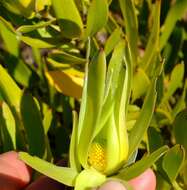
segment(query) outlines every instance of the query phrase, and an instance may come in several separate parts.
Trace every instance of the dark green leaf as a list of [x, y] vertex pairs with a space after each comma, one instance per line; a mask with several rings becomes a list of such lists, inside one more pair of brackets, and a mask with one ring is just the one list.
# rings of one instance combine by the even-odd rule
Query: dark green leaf
[[24, 127], [25, 129], [29, 147], [29, 153], [33, 155], [37, 155], [37, 156], [41, 157], [44, 155], [45, 149], [45, 138], [44, 129], [43, 127], [41, 115], [38, 109], [38, 107], [36, 103], [30, 94], [24, 93], [21, 100], [21, 114], [23, 122]]

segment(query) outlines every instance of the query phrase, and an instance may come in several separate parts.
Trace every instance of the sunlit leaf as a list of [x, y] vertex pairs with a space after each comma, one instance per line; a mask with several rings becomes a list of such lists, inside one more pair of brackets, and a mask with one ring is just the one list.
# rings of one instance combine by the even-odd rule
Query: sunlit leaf
[[105, 182], [106, 178], [105, 175], [103, 175], [95, 170], [93, 169], [86, 169], [88, 170], [83, 170], [78, 176], [76, 180], [75, 186], [75, 190], [83, 190], [91, 188], [100, 186], [101, 184]]
[[91, 3], [90, 7], [88, 11], [87, 22], [86, 26], [85, 38], [92, 36], [102, 28], [106, 24], [108, 17], [108, 7], [107, 0], [101, 0], [103, 1], [97, 0], [93, 0]]
[[49, 71], [45, 73], [48, 80], [51, 85], [55, 87], [58, 91], [66, 95], [74, 97], [78, 99], [80, 99], [82, 95], [83, 77], [84, 76], [77, 76], [76, 74], [70, 73], [63, 71], [55, 70], [57, 71]]
[[79, 12], [74, 1], [75, 0], [52, 0], [52, 5], [59, 23], [62, 31], [62, 33], [64, 36], [69, 38], [76, 37], [80, 36], [82, 32], [83, 26], [82, 20], [80, 16]]
[[68, 168], [64, 167], [56, 166], [53, 164], [45, 161], [39, 158], [34, 156], [30, 156], [29, 154], [24, 152], [20, 152], [19, 155], [20, 159], [24, 161], [25, 163], [41, 173], [55, 180], [68, 186], [74, 186], [76, 177], [77, 177], [78, 173], [74, 170], [72, 168]]
[[167, 146], [163, 146], [152, 153], [151, 154], [144, 157], [143, 158], [132, 165], [127, 167], [127, 168], [122, 169], [116, 177], [125, 180], [129, 180], [135, 177], [136, 177], [142, 173], [152, 165], [156, 161], [161, 157], [167, 152], [168, 148]]

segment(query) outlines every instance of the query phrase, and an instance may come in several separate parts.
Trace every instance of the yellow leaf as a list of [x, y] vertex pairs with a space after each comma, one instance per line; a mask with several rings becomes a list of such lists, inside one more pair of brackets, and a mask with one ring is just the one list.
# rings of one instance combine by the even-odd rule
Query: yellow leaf
[[45, 73], [46, 76], [50, 84], [56, 88], [56, 90], [68, 96], [71, 96], [77, 99], [80, 99], [82, 95], [83, 80], [84, 74], [78, 71], [71, 69], [69, 69], [65, 71], [56, 70], [54, 71], [49, 71]]

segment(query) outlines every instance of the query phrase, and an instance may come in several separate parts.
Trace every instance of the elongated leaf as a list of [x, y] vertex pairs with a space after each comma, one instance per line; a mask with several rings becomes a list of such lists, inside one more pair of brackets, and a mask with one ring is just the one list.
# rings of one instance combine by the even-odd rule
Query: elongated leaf
[[19, 39], [28, 45], [32, 47], [39, 48], [51, 48], [61, 45], [62, 41], [61, 43], [59, 39], [51, 38], [33, 38], [26, 36], [19, 36]]
[[121, 39], [122, 32], [120, 28], [116, 28], [112, 33], [107, 40], [105, 44], [104, 51], [105, 49], [106, 56], [110, 53], [117, 44]]
[[9, 29], [5, 23], [0, 20], [0, 35], [1, 35], [3, 40], [5, 44], [5, 46], [8, 52], [15, 56], [18, 56], [19, 52], [19, 43], [17, 38], [16, 37], [15, 33]]
[[144, 71], [143, 69], [139, 68], [138, 68], [136, 72], [135, 71], [133, 80], [132, 89], [132, 101], [135, 101], [136, 99], [141, 97], [146, 92], [148, 87], [149, 87], [150, 83], [150, 81], [147, 75]]
[[165, 45], [170, 36], [177, 21], [177, 20], [181, 19], [187, 9], [187, 1], [185, 0], [177, 0], [173, 6], [171, 7], [165, 20], [164, 26], [163, 27], [162, 34], [160, 38], [160, 49], [162, 49]]
[[45, 27], [51, 24], [55, 21], [56, 21], [56, 19], [52, 19], [52, 20], [46, 22], [42, 22], [42, 21], [38, 23], [31, 25], [23, 25], [16, 29], [16, 32], [26, 33], [36, 30], [36, 29]]
[[82, 171], [81, 170], [81, 166], [80, 164], [77, 155], [78, 157], [78, 148], [77, 150], [78, 146], [77, 147], [78, 143], [78, 117], [76, 112], [74, 110], [73, 115], [73, 129], [71, 137], [70, 150], [69, 157], [70, 155], [70, 167], [77, 171], [78, 172]]
[[0, 90], [1, 94], [6, 101], [7, 101], [10, 106], [14, 106], [15, 107], [17, 111], [19, 111], [21, 96], [22, 92], [21, 91], [17, 85], [14, 81], [9, 75], [4, 68], [0, 65]]
[[74, 186], [76, 177], [77, 177], [78, 173], [74, 170], [71, 168], [62, 167], [56, 166], [53, 164], [45, 161], [39, 158], [34, 156], [34, 157], [29, 155], [29, 154], [24, 152], [20, 152], [19, 155], [20, 159], [24, 161], [25, 163], [41, 173], [55, 180], [68, 186]]
[[187, 110], [185, 109], [179, 113], [176, 117], [173, 123], [174, 129], [174, 133], [176, 140], [176, 142], [184, 146], [184, 147], [187, 151], [187, 140], [186, 136], [187, 124]]
[[37, 156], [41, 157], [44, 155], [45, 149], [45, 139], [44, 130], [42, 122], [41, 116], [36, 103], [30, 94], [24, 93], [21, 100], [21, 114], [23, 122], [27, 137], [29, 148], [29, 153], [33, 155], [37, 155]]
[[[137, 62], [138, 48], [137, 50], [138, 34], [138, 25], [137, 18], [135, 12], [134, 1], [130, 0], [119, 0], [120, 7], [124, 18], [125, 23], [125, 27], [127, 36], [127, 40], [129, 44], [130, 49], [130, 53], [132, 57], [133, 65], [135, 66]], [[130, 18], [132, 19], [129, 19]]]
[[16, 125], [14, 117], [10, 109], [6, 103], [4, 102], [3, 101], [2, 109], [4, 120], [6, 125], [6, 129], [9, 135], [12, 142], [13, 148], [15, 151], [16, 147]]
[[157, 53], [159, 50], [159, 42], [160, 26], [160, 7], [161, 1], [159, 0], [157, 0], [156, 3], [154, 11], [153, 20], [154, 18], [154, 24], [153, 24], [151, 33], [148, 41], [144, 55], [142, 62], [143, 67], [146, 69], [147, 69], [152, 62], [151, 62], [153, 57], [157, 55]]
[[83, 190], [92, 188], [100, 186], [101, 184], [105, 182], [106, 178], [105, 175], [103, 175], [95, 170], [91, 169], [86, 169], [88, 170], [83, 170], [78, 176], [76, 180], [75, 186], [75, 190]]
[[52, 120], [53, 116], [52, 111], [53, 110], [49, 109], [44, 112], [43, 125], [45, 134], [46, 136], [48, 132], [51, 125]]
[[162, 103], [165, 103], [172, 95], [177, 89], [178, 88], [181, 86], [184, 74], [184, 65], [183, 63], [181, 64], [176, 65], [171, 74], [170, 80], [169, 83], [167, 90], [167, 91], [164, 95], [163, 100], [162, 98]]
[[155, 151], [151, 154], [142, 158], [142, 159], [138, 161], [134, 164], [133, 165], [126, 168], [125, 168], [119, 172], [119, 174], [115, 176], [115, 177], [119, 178], [123, 180], [129, 180], [135, 177], [136, 177], [142, 173], [152, 165], [161, 157], [167, 152], [168, 148], [167, 146], [164, 146]]
[[78, 37], [81, 33], [83, 28], [83, 24], [78, 10], [74, 1], [75, 0], [52, 0], [52, 5], [55, 12], [57, 18], [59, 22], [62, 32], [62, 34], [66, 37], [72, 38], [73, 37]]
[[73, 55], [69, 54], [65, 52], [60, 51], [56, 51], [50, 54], [49, 55], [48, 57], [60, 63], [68, 63], [72, 65], [77, 64], [85, 64], [86, 62], [87, 61], [83, 58], [77, 57]]
[[156, 86], [156, 79], [155, 79], [151, 82], [148, 93], [144, 101], [144, 103], [142, 109], [140, 113], [140, 115], [135, 124], [129, 135], [129, 155], [131, 155], [136, 149], [140, 143], [146, 131], [149, 126], [149, 124], [151, 120], [155, 104], [156, 98], [156, 90], [155, 92]]
[[85, 110], [84, 114], [83, 121], [80, 121], [80, 122], [82, 126], [79, 126], [82, 130], [80, 134], [80, 139], [78, 149], [78, 153], [79, 159], [82, 165], [86, 168], [87, 166], [87, 159], [88, 151], [90, 144], [93, 139], [94, 130], [97, 125], [99, 121], [99, 117], [101, 112], [101, 106], [103, 102], [104, 94], [105, 81], [106, 69], [106, 65], [105, 54], [102, 49], [93, 59], [89, 66], [88, 75], [88, 81], [87, 88], [86, 97], [83, 97], [83, 101], [86, 101]]
[[88, 11], [87, 23], [86, 26], [85, 38], [92, 36], [102, 28], [107, 23], [108, 15], [108, 7], [107, 0], [101, 0], [103, 1], [97, 0], [93, 0], [91, 3], [90, 7]]
[[169, 150], [165, 156], [164, 156], [162, 164], [164, 170], [167, 174], [171, 182], [175, 182], [174, 181], [179, 173], [180, 170], [184, 161], [185, 157], [185, 151], [183, 147], [179, 145], [177, 145], [175, 146]]
[[45, 73], [47, 78], [48, 79], [50, 84], [55, 87], [58, 91], [66, 95], [74, 97], [78, 99], [80, 99], [82, 95], [83, 77], [77, 76], [76, 75], [71, 73], [67, 73], [63, 71], [55, 70], [57, 71], [50, 71]]

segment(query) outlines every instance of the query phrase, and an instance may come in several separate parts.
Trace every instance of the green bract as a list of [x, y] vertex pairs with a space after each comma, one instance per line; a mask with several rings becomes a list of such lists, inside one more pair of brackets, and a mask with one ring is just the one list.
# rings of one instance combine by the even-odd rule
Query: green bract
[[[111, 178], [126, 180], [127, 173], [125, 167], [134, 161], [136, 157], [136, 152], [141, 140], [149, 125], [151, 119], [156, 98], [156, 78], [154, 78], [150, 86], [139, 117], [130, 133], [127, 132], [127, 117], [131, 90], [132, 72], [132, 63], [130, 54], [128, 44], [125, 40], [121, 40], [115, 47], [107, 68], [105, 53], [103, 49], [96, 53], [89, 64], [87, 64], [86, 68], [84, 84], [80, 112], [79, 119], [76, 112], [73, 112], [74, 124], [71, 139], [69, 156], [70, 166], [69, 168], [55, 166], [38, 158], [30, 156], [26, 153], [20, 153], [20, 157], [29, 165], [40, 172], [56, 180], [69, 186], [75, 186], [75, 190], [84, 190], [88, 188], [95, 187], [100, 185], [107, 180]], [[132, 171], [137, 176], [138, 175], [152, 164], [165, 153], [167, 149], [165, 146], [133, 165]], [[129, 166], [127, 171], [131, 171], [131, 170]]]

